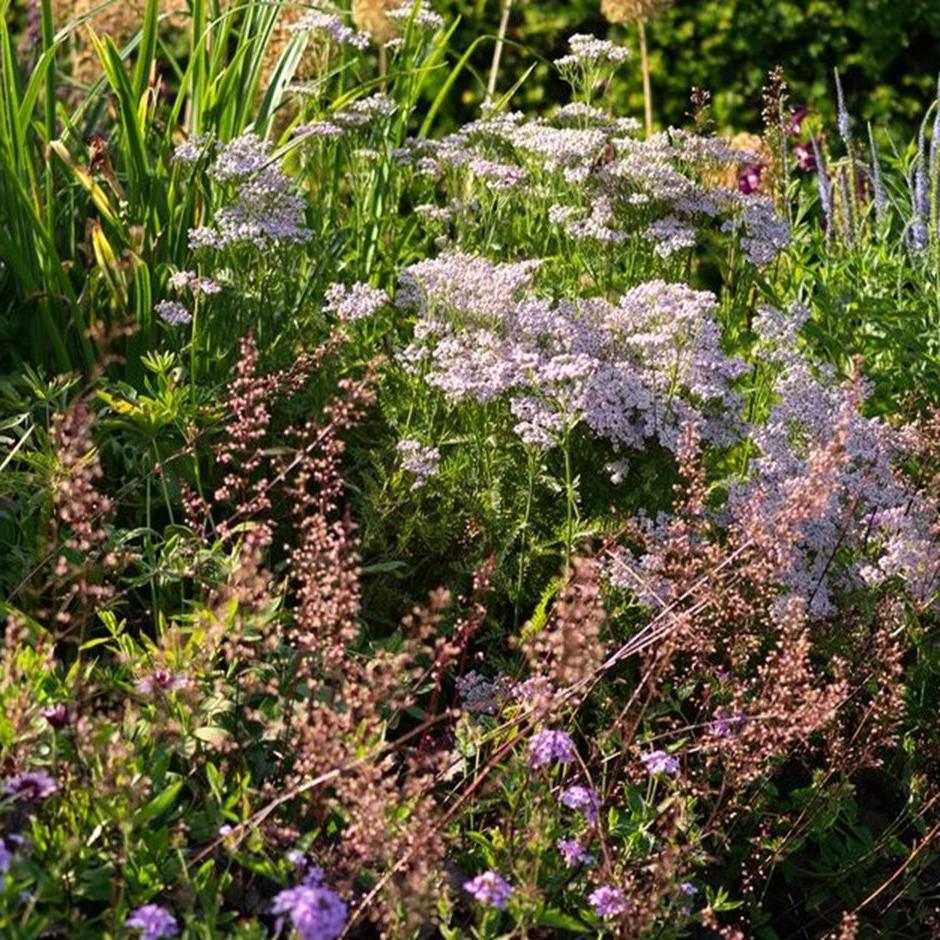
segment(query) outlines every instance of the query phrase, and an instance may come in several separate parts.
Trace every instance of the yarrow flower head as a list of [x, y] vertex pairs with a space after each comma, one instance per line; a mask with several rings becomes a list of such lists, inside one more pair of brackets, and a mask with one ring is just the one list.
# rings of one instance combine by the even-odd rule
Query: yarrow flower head
[[403, 439], [397, 445], [397, 450], [400, 456], [402, 468], [413, 475], [415, 479], [412, 485], [413, 490], [419, 489], [433, 476], [437, 473], [440, 461], [440, 453], [438, 448], [421, 444], [418, 440], [410, 439]]
[[600, 885], [589, 896], [589, 901], [598, 917], [607, 918], [620, 917], [629, 910], [629, 903], [621, 889], [608, 885]]
[[569, 764], [575, 759], [576, 751], [573, 739], [566, 732], [554, 730], [544, 730], [533, 735], [529, 742], [529, 763], [535, 769], [552, 763]]
[[677, 774], [680, 768], [679, 761], [673, 756], [662, 750], [655, 750], [641, 756], [641, 760], [649, 773], [653, 775], [663, 774], [673, 776]]
[[22, 772], [15, 775], [8, 780], [4, 789], [7, 795], [26, 801], [34, 802], [43, 801], [57, 791], [58, 785], [56, 780], [51, 774], [44, 770]]
[[349, 286], [336, 283], [330, 286], [325, 295], [326, 302], [325, 309], [336, 314], [343, 322], [353, 322], [369, 318], [388, 303], [388, 297], [384, 290], [372, 287], [366, 283], [359, 283]]
[[124, 923], [126, 928], [139, 931], [140, 940], [157, 940], [161, 938], [174, 936], [178, 935], [178, 927], [174, 916], [158, 904], [146, 904], [134, 910]]
[[568, 868], [572, 868], [579, 864], [591, 865], [595, 860], [594, 856], [585, 849], [577, 839], [558, 839], [557, 846]]
[[591, 789], [581, 785], [572, 785], [565, 789], [560, 796], [560, 802], [568, 808], [581, 811], [587, 823], [593, 825], [598, 821], [599, 815], [598, 811], [599, 805], [597, 794]]
[[347, 906], [336, 893], [321, 884], [305, 884], [280, 892], [274, 899], [272, 910], [280, 919], [287, 918], [301, 940], [335, 940], [345, 927], [347, 916]]
[[500, 910], [505, 910], [508, 902], [513, 893], [511, 886], [495, 871], [487, 871], [464, 883], [463, 888], [468, 893], [479, 903]]
[[154, 312], [165, 322], [171, 325], [185, 325], [192, 322], [192, 316], [188, 309], [182, 304], [176, 301], [163, 300], [157, 303], [154, 307]]

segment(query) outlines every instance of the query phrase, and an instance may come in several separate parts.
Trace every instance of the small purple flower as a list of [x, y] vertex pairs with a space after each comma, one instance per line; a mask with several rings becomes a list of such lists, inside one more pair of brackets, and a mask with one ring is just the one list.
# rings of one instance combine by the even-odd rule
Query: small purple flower
[[641, 756], [641, 760], [649, 773], [653, 775], [663, 774], [668, 775], [674, 775], [678, 773], [680, 768], [679, 761], [673, 756], [662, 750], [655, 750], [647, 754]]
[[164, 908], [156, 904], [146, 904], [134, 910], [125, 922], [125, 927], [140, 931], [140, 940], [159, 940], [159, 938], [175, 936], [178, 932], [178, 928], [175, 918]]
[[59, 703], [42, 709], [41, 713], [50, 726], [57, 729], [65, 726], [69, 720], [69, 714], [66, 704]]
[[557, 846], [563, 857], [567, 867], [572, 868], [579, 864], [591, 865], [595, 860], [594, 856], [585, 849], [577, 839], [558, 839]]
[[5, 791], [10, 796], [27, 801], [39, 801], [44, 800], [53, 794], [58, 788], [55, 778], [45, 770], [21, 772], [11, 778], [6, 784]]
[[154, 306], [154, 312], [165, 322], [171, 325], [184, 325], [192, 322], [192, 316], [185, 306], [175, 301], [162, 300]]
[[355, 322], [371, 317], [384, 306], [388, 304], [388, 296], [385, 291], [373, 287], [367, 283], [360, 282], [349, 286], [338, 283], [331, 284], [325, 295], [325, 310], [335, 313], [342, 322]]
[[617, 917], [626, 913], [629, 908], [629, 903], [621, 889], [608, 885], [601, 885], [589, 895], [589, 901], [596, 915], [604, 918]]
[[185, 687], [189, 680], [185, 675], [171, 673], [167, 670], [159, 669], [138, 679], [135, 685], [139, 692], [147, 694], [155, 692], [167, 693]]
[[746, 717], [743, 714], [737, 713], [730, 715], [718, 710], [715, 714], [715, 719], [710, 725], [709, 731], [717, 737], [729, 737], [739, 731], [746, 721]]
[[5, 883], [5, 875], [9, 870], [13, 861], [13, 854], [8, 847], [4, 840], [0, 838], [0, 891], [3, 890]]
[[575, 745], [570, 735], [563, 731], [549, 730], [544, 730], [531, 737], [529, 744], [529, 756], [530, 764], [534, 769], [553, 763], [568, 764], [574, 760], [576, 753]]
[[347, 905], [331, 890], [321, 885], [309, 885], [305, 884], [281, 892], [275, 897], [272, 909], [275, 914], [280, 915], [279, 924], [286, 916], [301, 940], [335, 940], [343, 930], [347, 919]]
[[684, 894], [691, 897], [698, 894], [698, 889], [692, 882], [684, 882], [679, 885], [679, 891]]
[[760, 188], [761, 180], [764, 168], [763, 164], [757, 163], [746, 165], [738, 175], [738, 191], [745, 195], [751, 195], [757, 192]]
[[513, 893], [511, 886], [495, 871], [487, 871], [464, 883], [463, 888], [479, 903], [500, 910], [505, 910], [508, 902]]
[[581, 785], [572, 785], [563, 791], [560, 797], [560, 802], [566, 807], [581, 811], [587, 823], [593, 825], [597, 823], [599, 815], [598, 810], [599, 803], [597, 795], [594, 791]]

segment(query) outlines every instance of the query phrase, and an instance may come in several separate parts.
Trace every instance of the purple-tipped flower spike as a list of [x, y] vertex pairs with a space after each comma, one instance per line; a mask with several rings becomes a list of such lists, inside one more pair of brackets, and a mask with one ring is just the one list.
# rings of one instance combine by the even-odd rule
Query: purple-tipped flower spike
[[[869, 123], [868, 131], [871, 155], [873, 196], [876, 221], [880, 222], [884, 219], [887, 206], [887, 200], [883, 182], [880, 161], [871, 126]], [[937, 112], [940, 113], [940, 107]]]
[[938, 76], [937, 91], [935, 101], [935, 110], [930, 147], [929, 168], [930, 177], [931, 181], [935, 179], [938, 166], [940, 163], [940, 76]]
[[134, 910], [125, 922], [125, 927], [139, 932], [140, 940], [160, 940], [160, 938], [176, 936], [178, 932], [178, 928], [175, 918], [164, 908], [155, 904], [146, 904]]
[[851, 148], [851, 121], [846, 107], [840, 78], [838, 70], [835, 70], [835, 80], [837, 99], [837, 116], [838, 128], [840, 136], [847, 149]]
[[553, 763], [567, 764], [575, 759], [576, 751], [573, 740], [565, 731], [545, 730], [534, 735], [529, 741], [529, 756], [531, 767], [537, 768]]
[[495, 871], [487, 871], [464, 883], [463, 888], [468, 893], [479, 903], [498, 910], [505, 910], [508, 902], [513, 893], [511, 886]]
[[826, 225], [830, 224], [832, 217], [832, 196], [831, 185], [828, 175], [828, 171], [821, 148], [816, 138], [812, 138], [812, 146], [817, 168], [817, 181], [822, 209]]

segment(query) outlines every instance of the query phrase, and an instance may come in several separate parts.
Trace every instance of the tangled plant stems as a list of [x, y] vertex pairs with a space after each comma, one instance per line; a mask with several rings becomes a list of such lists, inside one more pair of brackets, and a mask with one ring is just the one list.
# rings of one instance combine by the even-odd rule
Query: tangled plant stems
[[851, 111], [854, 71], [835, 72], [832, 130], [815, 102], [793, 102], [782, 69], [767, 79], [763, 135], [713, 133], [707, 92], [694, 92], [692, 126], [654, 132], [644, 24], [666, 4], [603, 2], [608, 22], [640, 26], [646, 122], [622, 113], [616, 91], [629, 51], [613, 39], [568, 29], [566, 51], [539, 51], [571, 95], [530, 114], [494, 94], [517, 37], [508, 1], [493, 51], [486, 108], [463, 123], [453, 93], [479, 64], [438, 9], [411, 0], [293, 10], [258, 2], [217, 6], [198, 1], [113, 14], [75, 6], [78, 17], [114, 27], [94, 35], [54, 2], [0, 24], [0, 215], [0, 329], [22, 340], [0, 386], [0, 532], [5, 628], [0, 658], [0, 935], [260, 938], [602, 936], [630, 938], [928, 936], [939, 837], [936, 621], [940, 568], [940, 378], [936, 365], [940, 132], [935, 103], [907, 152]]

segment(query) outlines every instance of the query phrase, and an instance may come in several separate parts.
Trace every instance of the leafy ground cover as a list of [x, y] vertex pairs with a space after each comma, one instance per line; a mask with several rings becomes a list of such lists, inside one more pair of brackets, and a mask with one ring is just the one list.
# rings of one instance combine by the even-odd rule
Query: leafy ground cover
[[[766, 77], [761, 136], [718, 135], [707, 92], [695, 90], [684, 125], [650, 131], [616, 93], [630, 50], [595, 34], [573, 33], [552, 67], [568, 98], [553, 108], [516, 108], [521, 86], [474, 75], [475, 41], [425, 3], [286, 8], [250, 0], [104, 9], [132, 26], [101, 30], [102, 9], [41, 2], [31, 23], [5, 16], [0, 32], [1, 572], [5, 624], [0, 675], [0, 933], [11, 938], [56, 937], [696, 937], [927, 937], [937, 930], [937, 606], [940, 478], [940, 103], [927, 99], [914, 141], [850, 114], [839, 72], [825, 76], [834, 105], [793, 100], [782, 69]], [[473, 118], [457, 124], [451, 98], [468, 78], [496, 89]]]

